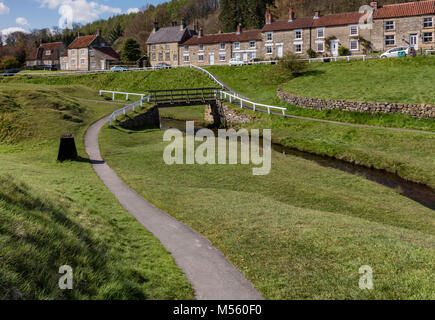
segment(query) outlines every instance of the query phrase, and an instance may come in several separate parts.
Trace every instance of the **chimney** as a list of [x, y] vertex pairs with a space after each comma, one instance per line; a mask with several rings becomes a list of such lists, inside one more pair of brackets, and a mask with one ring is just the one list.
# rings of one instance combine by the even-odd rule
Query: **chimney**
[[218, 34], [222, 34], [222, 28], [220, 27], [218, 31]]
[[153, 33], [157, 32], [159, 29], [159, 27], [157, 19], [156, 19], [154, 23], [154, 26]]
[[80, 36], [80, 32], [77, 33], [77, 38], [80, 38], [81, 34]]
[[320, 11], [315, 11], [315, 14], [314, 19], [319, 19], [320, 17]]
[[101, 36], [101, 30], [99, 27], [97, 30], [97, 36]]
[[242, 32], [242, 25], [240, 22], [237, 27], [237, 33], [239, 36]]
[[184, 19], [181, 20], [180, 30], [184, 30], [186, 27], [186, 23]]
[[289, 11], [289, 22], [293, 22], [295, 19], [295, 13], [294, 8], [290, 8]]
[[203, 36], [203, 28], [201, 28], [199, 29], [198, 38], [202, 38]]
[[375, 10], [379, 9], [378, 8], [378, 4], [379, 6], [378, 1], [372, 1], [370, 4], [371, 7]]
[[266, 10], [265, 18], [266, 24], [271, 24], [272, 22], [272, 16], [269, 9]]
[[173, 21], [172, 23], [172, 27], [176, 27], [177, 26], [177, 22]]

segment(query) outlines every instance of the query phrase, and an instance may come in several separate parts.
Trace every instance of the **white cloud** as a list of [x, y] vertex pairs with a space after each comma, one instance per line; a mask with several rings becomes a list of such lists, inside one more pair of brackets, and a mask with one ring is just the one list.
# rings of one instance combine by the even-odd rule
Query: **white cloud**
[[8, 28], [7, 28], [0, 30], [1, 37], [0, 41], [2, 41], [4, 43], [8, 35], [13, 33], [16, 32], [21, 32], [25, 33], [27, 31], [20, 27], [10, 27]]
[[18, 17], [16, 20], [16, 23], [20, 25], [27, 26], [25, 25], [29, 25], [28, 20], [26, 18], [22, 17]]
[[10, 10], [4, 3], [5, 2], [0, 2], [0, 15], [7, 14], [11, 11]]
[[69, 11], [64, 8], [70, 8], [72, 15], [67, 17], [72, 19], [71, 23], [87, 23], [99, 19], [101, 14], [109, 13], [116, 14], [121, 14], [122, 10], [119, 8], [114, 8], [106, 5], [100, 4], [94, 1], [82, 0], [39, 0], [42, 6], [51, 9], [63, 9], [58, 11], [61, 17], [65, 17], [62, 13]]
[[134, 13], [138, 13], [140, 11], [139, 8], [130, 8], [125, 12], [128, 14]]

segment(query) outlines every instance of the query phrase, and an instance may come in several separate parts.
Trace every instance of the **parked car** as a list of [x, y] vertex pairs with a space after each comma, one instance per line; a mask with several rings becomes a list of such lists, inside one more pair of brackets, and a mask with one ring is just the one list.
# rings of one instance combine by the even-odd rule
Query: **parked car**
[[17, 73], [20, 72], [20, 69], [7, 69], [9, 70], [5, 70], [5, 72], [0, 75], [2, 76], [13, 76]]
[[397, 47], [387, 51], [381, 55], [381, 58], [388, 58], [401, 57], [408, 56], [410, 51], [410, 48], [408, 47]]
[[157, 63], [154, 68], [155, 69], [170, 69], [171, 67], [171, 66], [165, 63]]
[[120, 66], [115, 66], [111, 68], [111, 71], [114, 72], [123, 72], [128, 71], [128, 68]]
[[229, 66], [241, 66], [246, 65], [249, 63], [236, 58], [231, 58], [229, 62]]

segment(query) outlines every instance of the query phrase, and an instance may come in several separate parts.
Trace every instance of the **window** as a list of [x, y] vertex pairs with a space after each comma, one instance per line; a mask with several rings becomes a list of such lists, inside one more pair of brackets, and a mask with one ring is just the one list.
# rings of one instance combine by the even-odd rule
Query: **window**
[[166, 50], [170, 50], [170, 45], [168, 44], [166, 44], [165, 47]]
[[271, 42], [269, 41], [273, 41], [273, 33], [271, 32], [267, 32], [266, 35], [266, 41]]
[[302, 53], [302, 43], [295, 43], [294, 46], [294, 52], [297, 53]]
[[385, 44], [386, 46], [390, 46], [395, 45], [395, 35], [386, 35], [385, 38]]
[[317, 38], [324, 38], [325, 34], [325, 28], [317, 28]]
[[256, 53], [254, 52], [250, 52], [249, 54], [249, 58], [252, 60], [256, 59]]
[[67, 70], [67, 64], [63, 62], [62, 65], [61, 69], [63, 70]]
[[240, 60], [240, 54], [235, 54], [234, 57], [236, 60]]
[[203, 44], [199, 44], [198, 48], [199, 46], [199, 51], [204, 51], [204, 45]]
[[295, 40], [302, 40], [302, 30], [295, 30], [294, 32], [294, 36]]
[[184, 52], [189, 52], [189, 46], [187, 45], [185, 46], [184, 47]]
[[424, 32], [422, 36], [423, 40], [423, 43], [433, 42], [433, 33], [431, 32]]
[[240, 42], [235, 42], [234, 44], [234, 48], [235, 50], [239, 50], [240, 48]]
[[250, 47], [251, 49], [255, 49], [256, 47], [256, 42], [254, 41], [250, 41]]
[[82, 48], [80, 52], [81, 56], [84, 56], [85, 54], [85, 50], [83, 49]]
[[76, 50], [74, 49], [72, 50], [71, 51], [71, 55], [74, 56], [76, 55]]
[[226, 54], [219, 54], [219, 60], [222, 61], [226, 61]]
[[184, 55], [183, 59], [184, 57], [184, 62], [186, 63], [190, 62], [190, 56], [188, 55]]
[[395, 30], [395, 22], [393, 21], [385, 21], [385, 31], [390, 31]]
[[350, 28], [350, 36], [358, 36], [359, 32], [358, 27], [358, 25], [351, 25]]
[[266, 47], [266, 54], [272, 54], [273, 52], [273, 46], [271, 45], [267, 46]]
[[324, 42], [322, 41], [318, 41], [320, 42], [316, 42], [316, 46], [317, 52], [324, 52]]
[[80, 61], [81, 65], [85, 65], [86, 64], [86, 60], [85, 59], [81, 59]]
[[198, 62], [203, 62], [204, 60], [204, 54], [198, 54]]
[[96, 67], [96, 62], [91, 62], [91, 67], [94, 68]]
[[45, 53], [45, 55], [49, 56], [50, 54], [51, 56], [51, 50], [46, 50]]
[[156, 46], [154, 43], [151, 47], [153, 52], [154, 51], [156, 50]]
[[163, 53], [159, 53], [158, 58], [159, 61], [163, 61]]
[[92, 58], [95, 54], [94, 50], [90, 50], [89, 53], [89, 54]]
[[166, 53], [165, 56], [165, 61], [170, 61], [170, 53]]
[[71, 60], [71, 64], [75, 66], [76, 65], [76, 61], [77, 60], [73, 59]]
[[224, 43], [220, 43], [220, 50], [225, 50], [226, 48], [226, 44]]
[[156, 53], [152, 53], [152, 61], [155, 61], [156, 59]]
[[431, 17], [426, 17], [424, 18], [423, 19], [423, 28], [432, 28], [433, 26], [433, 18]]
[[176, 54], [173, 55], [173, 60], [176, 61], [177, 61], [178, 58]]
[[350, 42], [350, 50], [355, 51], [359, 50], [359, 41], [356, 39], [351, 39]]

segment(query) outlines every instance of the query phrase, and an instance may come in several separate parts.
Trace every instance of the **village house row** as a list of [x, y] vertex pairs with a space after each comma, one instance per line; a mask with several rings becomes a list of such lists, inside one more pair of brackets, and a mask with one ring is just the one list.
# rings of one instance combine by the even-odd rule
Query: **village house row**
[[[370, 42], [373, 50], [383, 52], [398, 46], [413, 46], [417, 51], [435, 48], [434, 35], [435, 0], [429, 1], [413, 2], [381, 6], [378, 1], [369, 2], [372, 9], [365, 12], [354, 12], [330, 15], [322, 15], [317, 10], [313, 17], [305, 17], [299, 18], [294, 10], [289, 8], [289, 19], [274, 21], [269, 11], [266, 12], [265, 25], [262, 30], [243, 30], [239, 24], [237, 32], [231, 33], [205, 34], [201, 28], [198, 32], [189, 29], [184, 23], [178, 26], [159, 28], [157, 21], [155, 27], [147, 42], [148, 54], [151, 66], [161, 63], [176, 66], [189, 64], [202, 65], [227, 64], [231, 58], [236, 58], [244, 61], [277, 59], [289, 52], [306, 56], [309, 49], [313, 50], [318, 56], [338, 56], [340, 46], [348, 48], [352, 55], [363, 55], [365, 43]], [[368, 11], [373, 11], [372, 16], [373, 23], [371, 29], [366, 26], [371, 21]]]

